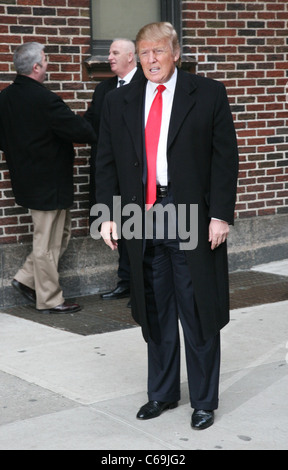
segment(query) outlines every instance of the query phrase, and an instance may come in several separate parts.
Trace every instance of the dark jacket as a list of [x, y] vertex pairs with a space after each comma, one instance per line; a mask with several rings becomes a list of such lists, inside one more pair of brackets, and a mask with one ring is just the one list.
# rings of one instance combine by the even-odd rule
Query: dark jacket
[[[96, 204], [95, 175], [95, 163], [97, 150], [97, 146], [99, 135], [99, 131], [104, 101], [107, 94], [113, 90], [117, 89], [118, 81], [118, 76], [113, 77], [103, 81], [96, 86], [93, 96], [92, 101], [88, 109], [84, 115], [84, 118], [89, 122], [90, 122], [97, 136], [97, 142], [93, 144], [91, 149], [90, 170], [90, 208]], [[139, 67], [132, 78], [131, 82], [141, 79], [144, 75], [142, 69]], [[89, 221], [92, 222], [93, 218]]]
[[[168, 168], [172, 191], [176, 206], [194, 204], [198, 206], [198, 245], [196, 249], [185, 251], [190, 269], [195, 297], [203, 332], [205, 339], [215, 335], [229, 322], [229, 293], [227, 251], [226, 242], [212, 252], [208, 238], [209, 223], [212, 217], [233, 223], [236, 196], [238, 169], [238, 154], [236, 136], [231, 113], [224, 85], [216, 81], [179, 71], [170, 123], [167, 148]], [[112, 214], [113, 204], [113, 195], [121, 194], [123, 206], [131, 203], [137, 204], [144, 210], [143, 174], [145, 176], [144, 131], [144, 119], [143, 106], [146, 87], [145, 79], [121, 88], [117, 93], [113, 92], [107, 96], [101, 126], [96, 165], [97, 202], [108, 205]], [[133, 316], [142, 327], [144, 338], [147, 339], [149, 328], [146, 312], [143, 270], [143, 241], [139, 239], [131, 239], [126, 242], [131, 266], [131, 299]], [[191, 227], [191, 222], [188, 217], [187, 227]]]
[[73, 142], [82, 143], [92, 143], [97, 139], [90, 124], [81, 117], [76, 115], [63, 101], [59, 96], [49, 90], [42, 84], [26, 76], [18, 75], [14, 83], [0, 93], [0, 149], [4, 151], [11, 178], [13, 191], [17, 204], [30, 209], [46, 211], [60, 209], [67, 209], [73, 205], [73, 175], [74, 153]]
[[[83, 117], [88, 120], [92, 125], [98, 137], [99, 135], [99, 131], [102, 112], [103, 105], [106, 94], [113, 90], [117, 88], [118, 82], [118, 78], [119, 77], [115, 76], [111, 78], [103, 81], [96, 86], [93, 96], [92, 101], [87, 111]], [[132, 82], [143, 78], [143, 74], [142, 69], [137, 69], [131, 81]]]

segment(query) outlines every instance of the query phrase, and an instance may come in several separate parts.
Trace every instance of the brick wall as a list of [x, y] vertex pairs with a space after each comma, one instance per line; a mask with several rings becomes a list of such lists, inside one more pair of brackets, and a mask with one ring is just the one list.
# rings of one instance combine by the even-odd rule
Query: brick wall
[[[81, 114], [86, 109], [96, 84], [89, 80], [84, 62], [90, 55], [90, 0], [6, 0], [0, 2], [0, 90], [6, 87], [15, 77], [13, 65], [13, 53], [16, 47], [23, 42], [37, 41], [46, 45], [46, 51], [49, 58], [48, 79], [46, 84], [50, 89], [59, 94], [74, 111]], [[31, 220], [26, 210], [15, 205], [10, 185], [9, 176], [4, 159], [3, 154], [0, 158], [0, 243], [30, 242], [32, 230]], [[75, 205], [73, 209], [73, 236], [86, 236], [88, 232], [87, 224], [88, 208], [87, 202], [89, 185], [88, 181], [89, 169], [88, 165], [90, 153], [89, 147], [80, 145], [75, 147], [76, 151], [75, 178]]]
[[288, 4], [287, 0], [272, 0], [217, 1], [185, 0], [183, 4], [183, 23], [185, 52], [195, 54], [199, 62], [198, 73], [220, 80], [226, 85], [235, 121], [238, 137], [241, 163], [240, 168], [237, 213], [237, 218], [244, 218], [288, 213]]
[[[198, 61], [198, 73], [220, 80], [226, 84], [238, 135], [241, 161], [238, 198], [236, 217], [240, 219], [288, 213], [288, 105], [286, 100], [288, 91], [288, 41], [287, 36], [288, 0], [261, 0], [225, 1], [183, 0], [183, 30], [184, 52], [196, 56]], [[95, 84], [89, 80], [84, 63], [90, 52], [90, 0], [0, 0], [0, 90], [6, 87], [14, 78], [12, 59], [15, 47], [25, 41], [36, 40], [46, 44], [50, 63], [47, 86], [62, 96], [72, 109], [80, 113], [84, 111], [91, 97]], [[0, 161], [0, 243], [10, 243], [31, 241], [31, 221], [27, 211], [15, 206], [7, 169], [2, 155]], [[73, 233], [74, 237], [87, 235], [89, 174], [89, 147], [77, 146], [75, 172], [75, 206], [73, 212]]]

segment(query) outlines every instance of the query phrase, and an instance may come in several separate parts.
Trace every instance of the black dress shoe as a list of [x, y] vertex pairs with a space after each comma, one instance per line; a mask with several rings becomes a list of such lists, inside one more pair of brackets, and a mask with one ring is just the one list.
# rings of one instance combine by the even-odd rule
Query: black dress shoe
[[42, 313], [45, 314], [69, 314], [79, 312], [81, 309], [80, 305], [76, 304], [69, 304], [66, 302], [64, 302], [64, 303], [54, 308], [42, 310], [38, 310]]
[[104, 300], [115, 300], [125, 298], [130, 296], [130, 288], [125, 287], [117, 286], [113, 291], [102, 294], [101, 293], [101, 298]]
[[168, 409], [174, 409], [178, 406], [177, 402], [172, 403], [168, 403], [156, 401], [150, 401], [142, 407], [139, 411], [137, 415], [137, 419], [146, 420], [150, 419], [155, 418], [161, 415], [162, 412]]
[[192, 416], [192, 420], [191, 425], [193, 429], [198, 430], [202, 430], [206, 429], [214, 424], [214, 411], [200, 410], [195, 409], [195, 410]]
[[13, 279], [12, 283], [11, 283], [13, 287], [27, 299], [34, 303], [36, 303], [36, 294], [35, 290], [32, 289], [19, 282], [15, 279]]

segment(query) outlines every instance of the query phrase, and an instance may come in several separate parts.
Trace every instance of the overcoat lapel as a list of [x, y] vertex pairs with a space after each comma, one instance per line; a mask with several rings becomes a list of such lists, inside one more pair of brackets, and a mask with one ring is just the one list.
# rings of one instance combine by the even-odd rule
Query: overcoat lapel
[[123, 117], [128, 129], [136, 151], [139, 161], [142, 162], [143, 154], [143, 145], [144, 113], [144, 109], [143, 105], [146, 87], [145, 88], [146, 80], [140, 80], [131, 87], [125, 97], [125, 105], [123, 113]]
[[196, 98], [195, 94], [196, 86], [190, 75], [183, 74], [179, 70], [178, 77], [175, 92], [174, 101], [171, 116], [168, 138], [167, 147], [167, 151], [171, 147], [187, 115], [194, 106], [196, 102]]
[[[130, 88], [125, 97], [125, 106], [123, 116], [134, 144], [139, 161], [142, 161], [143, 147], [144, 105], [144, 100], [147, 80], [139, 80], [132, 89]], [[178, 76], [173, 105], [170, 124], [167, 147], [169, 149], [176, 137], [186, 116], [194, 106], [196, 102], [195, 89], [196, 91], [196, 85], [193, 80], [191, 75], [183, 74], [180, 69]]]

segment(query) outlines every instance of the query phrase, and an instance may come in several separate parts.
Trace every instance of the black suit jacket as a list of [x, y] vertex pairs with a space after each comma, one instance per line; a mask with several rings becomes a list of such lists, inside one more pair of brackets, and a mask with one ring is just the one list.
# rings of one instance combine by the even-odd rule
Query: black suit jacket
[[0, 149], [4, 151], [10, 173], [14, 195], [18, 205], [31, 209], [44, 211], [70, 208], [73, 204], [73, 173], [74, 153], [73, 142], [82, 143], [91, 143], [97, 139], [91, 125], [81, 117], [77, 115], [63, 102], [61, 98], [40, 83], [26, 76], [18, 75], [14, 83], [0, 93]]
[[[90, 208], [96, 204], [95, 175], [95, 165], [100, 125], [104, 101], [107, 94], [113, 90], [117, 89], [118, 82], [118, 78], [119, 77], [115, 76], [111, 78], [103, 81], [96, 86], [93, 96], [92, 101], [88, 109], [84, 115], [84, 118], [90, 122], [97, 136], [97, 142], [93, 144], [91, 149], [90, 170]], [[144, 76], [141, 68], [138, 68], [133, 77], [131, 83], [140, 79]], [[93, 218], [89, 221], [92, 222]]]
[[[167, 143], [168, 168], [172, 191], [176, 206], [181, 204], [187, 206], [187, 229], [196, 221], [190, 219], [190, 204], [198, 205], [198, 245], [195, 250], [185, 250], [190, 269], [197, 307], [205, 339], [216, 334], [229, 322], [229, 295], [227, 249], [226, 243], [213, 251], [208, 240], [209, 224], [212, 217], [233, 223], [236, 196], [238, 169], [238, 156], [236, 135], [225, 87], [220, 82], [179, 71], [175, 92]], [[101, 125], [96, 164], [96, 172], [97, 202], [107, 205], [113, 215], [113, 196], [120, 194], [123, 206], [133, 203], [139, 205], [144, 212], [145, 200], [143, 185], [145, 150], [143, 135], [144, 123], [143, 106], [147, 81], [143, 79], [108, 95], [105, 104]], [[149, 325], [147, 321], [143, 272], [143, 241], [135, 238], [126, 242], [129, 255], [131, 268], [131, 298], [134, 319], [142, 326], [144, 337], [148, 336]]]
[[[102, 112], [103, 105], [106, 94], [113, 90], [117, 88], [118, 82], [118, 76], [113, 77], [103, 81], [96, 86], [93, 96], [92, 101], [87, 111], [83, 117], [88, 120], [92, 125], [98, 137], [99, 131]], [[138, 68], [131, 81], [132, 82], [138, 80], [143, 77], [142, 69]]]

